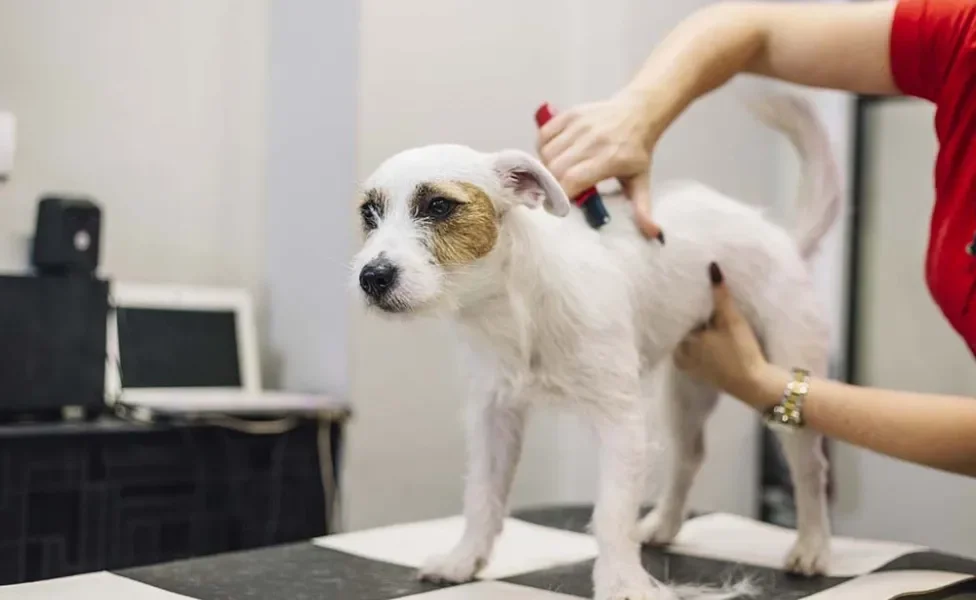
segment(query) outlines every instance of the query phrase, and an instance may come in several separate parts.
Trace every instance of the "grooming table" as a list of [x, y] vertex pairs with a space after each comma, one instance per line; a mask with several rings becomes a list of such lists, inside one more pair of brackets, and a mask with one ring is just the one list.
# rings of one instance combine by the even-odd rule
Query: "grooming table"
[[[597, 552], [595, 541], [585, 532], [590, 510], [584, 507], [520, 511], [507, 522], [493, 558], [479, 582], [443, 587], [416, 581], [414, 568], [432, 551], [446, 550], [460, 532], [462, 521], [456, 517], [331, 536], [308, 542], [114, 572], [102, 572], [0, 589], [0, 600], [38, 600], [43, 598], [159, 600], [383, 600], [408, 597], [417, 600], [553, 600], [591, 597], [591, 569]], [[689, 520], [671, 551], [644, 549], [643, 564], [656, 577], [675, 583], [717, 584], [747, 576], [761, 588], [760, 599], [887, 600], [903, 593], [951, 586], [943, 592], [907, 597], [946, 600], [972, 599], [976, 588], [968, 578], [976, 576], [976, 562], [911, 545], [836, 538], [830, 575], [809, 580], [790, 576], [777, 569], [794, 537], [794, 533], [734, 515], [708, 514]]]

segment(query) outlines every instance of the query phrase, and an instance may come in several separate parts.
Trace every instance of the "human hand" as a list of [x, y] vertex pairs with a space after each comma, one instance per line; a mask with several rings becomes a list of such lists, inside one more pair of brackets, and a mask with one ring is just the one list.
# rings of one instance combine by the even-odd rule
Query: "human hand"
[[677, 367], [762, 410], [778, 402], [782, 387], [789, 378], [788, 374], [767, 362], [752, 328], [737, 308], [719, 267], [716, 263], [711, 263], [709, 270], [715, 307], [712, 317], [706, 325], [695, 330], [684, 339], [675, 353], [674, 359]]
[[653, 118], [635, 96], [620, 95], [608, 100], [579, 106], [557, 114], [538, 130], [537, 145], [540, 157], [570, 197], [574, 197], [603, 180], [617, 178], [626, 196], [634, 205], [635, 220], [643, 235], [650, 239], [661, 239], [661, 233], [650, 214], [650, 180], [651, 154], [660, 134]]

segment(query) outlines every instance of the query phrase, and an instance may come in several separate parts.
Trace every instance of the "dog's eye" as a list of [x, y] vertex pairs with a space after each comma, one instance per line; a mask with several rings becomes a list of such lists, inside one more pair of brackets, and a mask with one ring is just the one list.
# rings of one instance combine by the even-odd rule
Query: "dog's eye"
[[437, 220], [441, 220], [447, 218], [453, 212], [457, 205], [456, 201], [447, 198], [439, 197], [435, 197], [428, 202], [426, 209], [427, 216]]
[[360, 207], [360, 214], [364, 230], [371, 231], [377, 227], [381, 214], [381, 209], [379, 204], [375, 202], [370, 201], [363, 203]]

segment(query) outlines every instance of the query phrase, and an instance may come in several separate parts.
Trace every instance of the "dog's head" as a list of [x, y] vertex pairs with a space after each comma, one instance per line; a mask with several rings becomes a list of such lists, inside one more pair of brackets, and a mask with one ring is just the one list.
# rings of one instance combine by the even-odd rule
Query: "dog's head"
[[523, 151], [509, 150], [496, 153], [483, 153], [458, 145], [434, 145], [404, 151], [385, 161], [366, 181], [359, 202], [360, 225], [364, 234], [363, 246], [354, 259], [352, 276], [366, 303], [388, 313], [412, 313], [451, 305], [450, 290], [472, 265], [490, 254], [496, 246], [506, 213], [519, 206], [540, 207], [557, 216], [565, 216], [570, 211], [570, 202], [557, 181], [539, 161]]

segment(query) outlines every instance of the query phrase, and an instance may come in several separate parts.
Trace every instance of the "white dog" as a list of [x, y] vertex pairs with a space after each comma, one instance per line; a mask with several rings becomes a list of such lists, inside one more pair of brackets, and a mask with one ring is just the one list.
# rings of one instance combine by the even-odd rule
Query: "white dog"
[[[638, 233], [625, 200], [607, 201], [614, 220], [598, 232], [588, 226], [553, 177], [534, 157], [517, 150], [483, 153], [458, 145], [436, 145], [403, 151], [384, 162], [366, 182], [359, 207], [366, 241], [354, 261], [354, 278], [367, 305], [387, 314], [438, 313], [454, 319], [477, 374], [468, 412], [469, 470], [464, 498], [466, 530], [454, 549], [421, 568], [425, 579], [456, 582], [472, 579], [487, 561], [503, 523], [527, 411], [538, 405], [562, 405], [583, 412], [599, 443], [599, 490], [591, 525], [600, 550], [593, 572], [596, 599], [637, 599], [670, 597], [672, 591], [652, 579], [640, 565], [639, 543], [666, 544], [674, 539], [684, 519], [687, 494], [704, 456], [703, 424], [716, 403], [718, 392], [670, 367], [670, 355], [685, 335], [708, 319], [713, 308], [707, 266], [717, 260], [738, 304], [759, 335], [770, 361], [786, 367], [804, 367], [822, 376], [826, 372], [828, 331], [814, 295], [805, 261], [838, 215], [839, 177], [824, 132], [808, 106], [789, 96], [767, 99], [760, 117], [789, 136], [803, 160], [798, 228], [794, 235], [764, 219], [760, 213], [698, 183], [681, 184], [657, 195], [653, 212], [667, 242], [647, 241]], [[801, 429], [782, 438], [794, 482], [798, 514], [798, 540], [785, 562], [788, 569], [808, 575], [824, 571], [828, 558], [829, 526], [825, 496], [825, 465], [817, 434]], [[645, 479], [648, 398], [642, 397], [642, 377], [667, 360], [669, 431], [673, 447], [670, 477], [656, 508], [635, 527]]]

